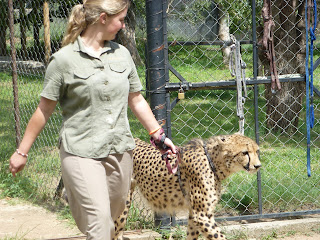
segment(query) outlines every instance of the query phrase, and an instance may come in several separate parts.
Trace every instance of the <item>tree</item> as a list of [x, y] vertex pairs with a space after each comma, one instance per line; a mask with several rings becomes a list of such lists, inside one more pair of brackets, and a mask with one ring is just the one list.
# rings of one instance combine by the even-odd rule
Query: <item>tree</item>
[[8, 2], [5, 0], [0, 0], [0, 54], [1, 56], [5, 56], [7, 55], [6, 42], [6, 31], [9, 25], [8, 20]]
[[[280, 75], [297, 73], [304, 74], [305, 45], [304, 9], [304, 0], [293, 0], [291, 1], [275, 0], [272, 3], [272, 13], [275, 25], [274, 28], [274, 35], [273, 39], [276, 56], [276, 65], [278, 69]], [[281, 84], [281, 90], [279, 90], [274, 93], [271, 88], [270, 84], [266, 84], [265, 96], [267, 100], [267, 121], [266, 123], [268, 128], [274, 132], [286, 132], [288, 133], [296, 131], [298, 124], [300, 110], [302, 109], [302, 103], [305, 87], [304, 82], [289, 82]], [[264, 67], [265, 75], [270, 75], [269, 66], [263, 54], [260, 54], [260, 58]]]
[[117, 35], [116, 41], [124, 45], [129, 50], [136, 65], [141, 65], [143, 62], [140, 56], [137, 48], [135, 31], [136, 27], [136, 11], [140, 8], [144, 7], [144, 1], [138, 0], [135, 1], [131, 0], [131, 5], [128, 11], [127, 16], [125, 20], [126, 28], [120, 31]]

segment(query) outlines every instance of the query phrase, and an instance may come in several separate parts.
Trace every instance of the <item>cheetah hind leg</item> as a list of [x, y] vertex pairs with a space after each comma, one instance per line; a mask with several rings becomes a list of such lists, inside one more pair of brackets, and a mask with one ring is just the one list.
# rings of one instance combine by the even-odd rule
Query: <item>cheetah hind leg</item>
[[128, 194], [125, 208], [122, 213], [114, 223], [115, 225], [115, 235], [113, 239], [111, 240], [123, 240], [123, 234], [125, 227], [129, 211], [130, 208], [133, 195], [133, 194], [136, 184], [135, 180], [132, 179], [131, 182], [131, 187]]
[[199, 234], [199, 230], [205, 238], [205, 239], [212, 240], [226, 240], [225, 236], [221, 233], [221, 229], [217, 225], [214, 220], [214, 216], [210, 214], [210, 215], [203, 213], [198, 213], [194, 211], [193, 212], [194, 215], [190, 214], [188, 222], [187, 240], [193, 240], [198, 238]]

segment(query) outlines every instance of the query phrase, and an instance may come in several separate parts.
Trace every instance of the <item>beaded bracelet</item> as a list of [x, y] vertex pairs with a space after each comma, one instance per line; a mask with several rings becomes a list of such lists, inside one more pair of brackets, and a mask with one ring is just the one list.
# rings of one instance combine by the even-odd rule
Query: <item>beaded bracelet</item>
[[162, 128], [161, 126], [149, 132], [149, 135], [151, 135], [155, 133]]
[[24, 157], [26, 157], [27, 159], [28, 155], [29, 154], [25, 154], [18, 151], [20, 150], [16, 149], [16, 153], [21, 156]]

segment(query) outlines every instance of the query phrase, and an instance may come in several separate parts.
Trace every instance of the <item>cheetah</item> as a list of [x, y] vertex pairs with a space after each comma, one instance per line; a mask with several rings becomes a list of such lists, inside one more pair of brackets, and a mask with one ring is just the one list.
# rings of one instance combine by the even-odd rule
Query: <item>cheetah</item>
[[[180, 161], [178, 171], [174, 174], [170, 174], [167, 169], [165, 161], [161, 157], [160, 151], [151, 145], [138, 139], [135, 139], [136, 147], [133, 152], [133, 159], [134, 163], [133, 176], [134, 180], [145, 198], [149, 202], [156, 212], [162, 212], [173, 214], [178, 210], [185, 209], [189, 210], [188, 226], [187, 233], [187, 240], [197, 240], [200, 233], [207, 239], [226, 239], [215, 222], [214, 217], [215, 208], [221, 194], [221, 181], [225, 179], [233, 173], [244, 170], [250, 173], [254, 173], [258, 171], [261, 166], [259, 158], [259, 148], [255, 141], [247, 137], [240, 134], [234, 134], [232, 135], [222, 135], [212, 137], [205, 141], [200, 139], [194, 139], [180, 149]], [[123, 230], [130, 205], [130, 201], [128, 201], [127, 207], [123, 213], [115, 223], [116, 231], [116, 240], [121, 240]], [[172, 165], [178, 160], [175, 157], [170, 160]], [[128, 198], [132, 197], [132, 193]]]

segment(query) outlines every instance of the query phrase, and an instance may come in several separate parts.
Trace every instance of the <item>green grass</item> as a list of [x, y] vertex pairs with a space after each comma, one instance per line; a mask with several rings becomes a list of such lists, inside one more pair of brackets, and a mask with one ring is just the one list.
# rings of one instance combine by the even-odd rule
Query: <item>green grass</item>
[[145, 217], [143, 213], [142, 215], [142, 210], [135, 206], [133, 202], [129, 210], [129, 214], [127, 219], [126, 230], [145, 229], [152, 229], [155, 227], [154, 224], [153, 218], [149, 216], [150, 217]]

